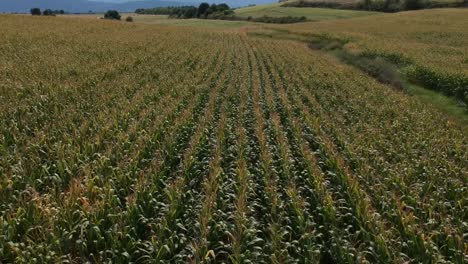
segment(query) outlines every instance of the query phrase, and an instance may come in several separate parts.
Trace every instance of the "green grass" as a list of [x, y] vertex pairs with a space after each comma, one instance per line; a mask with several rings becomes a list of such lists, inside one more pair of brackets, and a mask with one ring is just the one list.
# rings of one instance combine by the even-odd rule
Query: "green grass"
[[408, 84], [406, 88], [410, 94], [416, 97], [420, 100], [426, 103], [431, 105], [452, 117], [456, 118], [466, 124], [468, 124], [468, 111], [466, 107], [461, 106], [459, 102], [455, 99], [451, 97], [448, 97], [435, 91], [429, 90], [419, 86], [411, 84]]
[[254, 6], [237, 9], [235, 10], [235, 14], [239, 16], [246, 17], [260, 17], [264, 16], [279, 17], [290, 16], [299, 17], [304, 16], [308, 19], [312, 21], [317, 21], [337, 19], [342, 19], [359, 17], [371, 15], [376, 14], [376, 12], [361, 11], [349, 10], [343, 10], [323, 8], [307, 8], [285, 7], [281, 7], [279, 2], [274, 4]]

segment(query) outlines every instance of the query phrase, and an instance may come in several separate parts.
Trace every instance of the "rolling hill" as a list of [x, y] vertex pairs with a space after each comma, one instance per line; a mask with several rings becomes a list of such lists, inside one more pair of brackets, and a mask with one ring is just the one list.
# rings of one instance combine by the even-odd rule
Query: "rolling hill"
[[[111, 1], [102, 2], [82, 0], [71, 0], [67, 1], [59, 0], [13, 0], [15, 1], [5, 0], [0, 2], [0, 12], [17, 12], [24, 13], [29, 12], [30, 9], [34, 7], [38, 7], [42, 9], [62, 9], [68, 12], [75, 13], [80, 13], [92, 11], [95, 12], [102, 12], [111, 9], [115, 9], [124, 12], [132, 12], [138, 8], [149, 8], [165, 6], [197, 5], [202, 1], [194, 1], [152, 0], [119, 2]], [[245, 6], [251, 4], [262, 4], [271, 3], [273, 0], [256, 0], [224, 1], [219, 0], [215, 1], [207, 1], [211, 3], [226, 3], [233, 7]]]
[[51, 9], [62, 9], [68, 12], [76, 13], [77, 12], [86, 12], [90, 11], [99, 12], [105, 11], [111, 9], [115, 9], [121, 11], [133, 11], [137, 8], [148, 8], [162, 6], [174, 6], [187, 4], [191, 4], [187, 2], [173, 1], [136, 1], [121, 3], [98, 2], [83, 0], [73, 0], [69, 1], [55, 0], [42, 0], [38, 1], [28, 0], [17, 0], [13, 1], [4, 1], [0, 2], [0, 12], [28, 12], [33, 7], [38, 7], [42, 9], [50, 8]]
[[240, 8], [235, 10], [236, 15], [243, 17], [253, 17], [253, 18], [265, 16], [272, 17], [282, 17], [289, 16], [298, 17], [305, 16], [308, 20], [315, 21], [334, 19], [351, 18], [365, 16], [375, 14], [376, 12], [361, 11], [355, 10], [343, 10], [324, 8], [311, 8], [303, 7], [305, 8], [291, 7], [282, 7], [280, 3], [275, 3], [271, 4], [252, 6]]

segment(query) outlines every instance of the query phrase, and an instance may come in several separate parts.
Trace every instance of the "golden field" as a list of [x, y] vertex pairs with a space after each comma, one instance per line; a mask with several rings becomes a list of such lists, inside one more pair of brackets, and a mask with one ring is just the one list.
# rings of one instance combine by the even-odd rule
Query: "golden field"
[[[31, 263], [69, 262], [158, 263], [216, 262], [247, 263], [464, 263], [468, 254], [466, 243], [468, 208], [467, 176], [468, 146], [466, 126], [417, 100], [377, 82], [364, 73], [310, 49], [306, 44], [294, 41], [260, 38], [247, 34], [248, 29], [229, 30], [52, 17], [37, 17], [1, 15], [0, 23], [0, 178], [0, 262]], [[404, 51], [414, 60], [436, 68], [447, 62], [447, 71], [455, 71], [460, 58], [447, 54], [466, 51], [463, 22], [448, 26], [447, 35], [459, 36], [446, 43], [432, 43], [441, 47], [431, 58], [422, 59], [423, 47], [411, 33], [418, 30], [408, 26], [397, 36], [383, 41], [353, 30], [352, 23], [364, 23], [371, 31], [376, 29], [360, 18], [348, 23], [319, 22], [321, 30], [342, 28], [351, 34], [359, 48], [367, 48], [390, 52], [397, 48], [390, 43], [411, 43]], [[294, 25], [292, 30], [310, 32], [310, 24]], [[386, 29], [386, 16], [381, 16], [381, 28]]]

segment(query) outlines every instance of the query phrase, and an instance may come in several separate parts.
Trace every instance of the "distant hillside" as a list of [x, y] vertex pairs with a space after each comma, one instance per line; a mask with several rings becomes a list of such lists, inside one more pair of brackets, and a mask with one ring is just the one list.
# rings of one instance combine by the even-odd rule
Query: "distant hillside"
[[320, 7], [325, 8], [347, 9], [366, 10], [371, 11], [392, 12], [436, 8], [443, 8], [468, 7], [468, 0], [288, 0], [286, 1], [281, 1], [283, 7], [291, 7], [314, 8]]
[[86, 12], [90, 11], [97, 12], [102, 12], [111, 9], [116, 9], [120, 11], [133, 11], [138, 8], [146, 8], [164, 6], [173, 6], [191, 4], [188, 2], [183, 2], [158, 0], [136, 1], [121, 3], [98, 2], [83, 0], [38, 0], [2, 0], [0, 3], [0, 12], [28, 12], [33, 7], [38, 7], [42, 9], [62, 9], [68, 12]]
[[314, 8], [319, 7], [326, 8], [349, 9], [359, 9], [359, 7], [360, 3], [364, 1], [362, 0], [287, 0], [281, 2], [283, 7], [307, 7]]
[[283, 7], [281, 3], [272, 4], [252, 6], [236, 9], [235, 12], [236, 15], [242, 17], [249, 17], [256, 18], [265, 16], [272, 17], [285, 17], [289, 16], [296, 17], [300, 17], [304, 16], [310, 21], [317, 21], [333, 19], [341, 19], [358, 17], [372, 15], [377, 13], [375, 12], [364, 11], [350, 10], [342, 10], [326, 8], [307, 8], [287, 7]]
[[[81, 13], [90, 11], [97, 12], [102, 12], [111, 9], [115, 9], [124, 12], [132, 12], [139, 8], [149, 8], [167, 6], [198, 5], [202, 0], [192, 1], [154, 0], [132, 1], [116, 3], [81, 0], [0, 0], [0, 12], [29, 12], [30, 8], [37, 7], [43, 9], [62, 9], [68, 12], [75, 13]], [[263, 4], [275, 2], [275, 0], [230, 0], [226, 1], [219, 0], [215, 1], [206, 1], [210, 3], [226, 3], [233, 7], [245, 6], [251, 4]]]

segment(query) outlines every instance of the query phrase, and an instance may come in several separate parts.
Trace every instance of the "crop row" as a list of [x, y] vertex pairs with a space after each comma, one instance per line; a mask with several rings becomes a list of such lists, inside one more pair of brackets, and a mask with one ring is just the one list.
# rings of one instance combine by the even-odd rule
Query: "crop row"
[[[333, 64], [301, 43], [256, 38], [240, 32], [113, 24], [107, 21], [81, 24], [71, 19], [54, 20], [18, 17], [25, 33], [18, 34], [12, 28], [0, 29], [6, 40], [0, 47], [4, 60], [0, 61], [1, 82], [12, 88], [0, 96], [0, 132], [0, 262], [31, 263], [69, 262], [162, 263], [379, 263], [422, 262], [461, 263], [466, 261], [467, 207], [467, 139], [462, 126], [345, 65]], [[40, 49], [45, 53], [35, 54], [37, 61], [26, 63], [27, 57], [12, 55], [14, 43], [21, 43], [18, 49]], [[43, 37], [41, 28], [49, 28], [57, 43], [52, 55], [46, 56], [52, 37]], [[107, 38], [99, 34], [107, 31], [116, 33]], [[55, 57], [68, 52], [69, 57]], [[68, 74], [62, 71], [67, 64]]]

